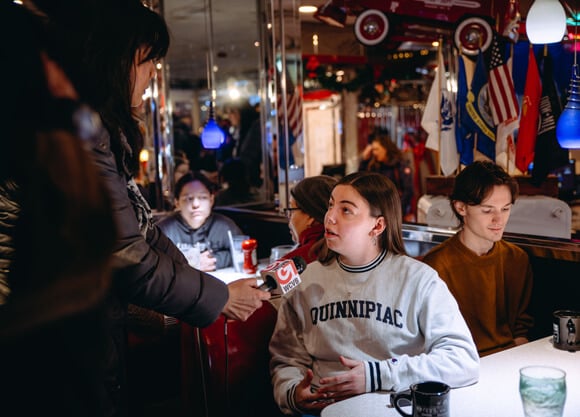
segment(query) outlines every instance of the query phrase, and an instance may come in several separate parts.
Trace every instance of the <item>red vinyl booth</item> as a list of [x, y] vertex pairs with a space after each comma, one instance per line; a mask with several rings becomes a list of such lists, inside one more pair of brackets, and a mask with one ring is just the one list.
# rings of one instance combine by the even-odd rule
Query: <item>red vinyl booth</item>
[[204, 329], [193, 328], [182, 322], [182, 402], [186, 416], [225, 417], [244, 417], [248, 416], [259, 417], [275, 417], [283, 415], [274, 402], [269, 372], [269, 356], [268, 346], [276, 321], [276, 309], [267, 301], [245, 322], [226, 320], [222, 315], [216, 322]]

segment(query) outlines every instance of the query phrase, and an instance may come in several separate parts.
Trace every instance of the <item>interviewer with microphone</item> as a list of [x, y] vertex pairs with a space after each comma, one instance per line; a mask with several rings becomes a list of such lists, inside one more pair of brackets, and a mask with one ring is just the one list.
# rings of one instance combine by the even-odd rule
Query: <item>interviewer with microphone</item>
[[319, 260], [311, 263], [301, 276], [301, 284], [283, 296], [270, 346], [271, 359], [270, 366], [275, 400], [283, 412], [289, 414], [319, 414], [322, 409], [331, 403], [363, 393], [377, 391], [400, 391], [419, 381], [432, 380], [441, 381], [453, 387], [468, 385], [477, 381], [479, 372], [479, 356], [469, 330], [453, 297], [434, 269], [406, 255], [402, 235], [402, 211], [398, 191], [390, 180], [378, 173], [358, 172], [342, 178], [333, 189], [325, 219], [325, 237], [328, 251], [320, 253]]

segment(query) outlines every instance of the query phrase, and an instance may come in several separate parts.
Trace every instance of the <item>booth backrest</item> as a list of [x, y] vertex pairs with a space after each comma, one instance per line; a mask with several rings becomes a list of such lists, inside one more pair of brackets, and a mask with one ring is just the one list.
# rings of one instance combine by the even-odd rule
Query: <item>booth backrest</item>
[[276, 309], [266, 301], [246, 322], [227, 320], [222, 316], [215, 323], [204, 329], [193, 328], [185, 324], [182, 325], [182, 401], [185, 411], [185, 416], [226, 417], [276, 417], [282, 415], [274, 402], [269, 372], [269, 356], [268, 346], [276, 321]]
[[225, 215], [230, 218], [242, 229], [243, 233], [257, 240], [258, 244], [257, 253], [259, 259], [269, 258], [271, 248], [278, 245], [293, 244], [291, 236], [288, 227], [288, 221], [286, 217], [273, 210], [259, 211], [233, 207], [215, 207], [214, 211]]
[[[528, 336], [533, 340], [552, 334], [553, 312], [560, 309], [580, 310], [580, 244], [568, 239], [551, 239], [535, 236], [516, 234], [505, 232], [504, 239], [519, 246], [527, 252], [534, 276], [532, 294], [528, 310], [534, 319], [534, 325]], [[403, 238], [408, 255], [421, 259], [428, 251], [454, 234], [454, 230], [418, 225], [403, 225]]]

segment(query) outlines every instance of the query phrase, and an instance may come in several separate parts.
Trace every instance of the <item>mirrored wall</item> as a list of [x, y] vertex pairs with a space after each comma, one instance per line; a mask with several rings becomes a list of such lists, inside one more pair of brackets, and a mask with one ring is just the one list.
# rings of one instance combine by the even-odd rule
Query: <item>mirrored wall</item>
[[[162, 96], [152, 95], [147, 118], [151, 126], [144, 156], [142, 181], [157, 185], [154, 193], [158, 200], [157, 209], [162, 210], [172, 201], [173, 183], [185, 159], [192, 170], [200, 170], [224, 188], [241, 190], [216, 201], [216, 205], [273, 209], [279, 200], [284, 207], [290, 184], [304, 178], [304, 150], [302, 129], [302, 73], [298, 2], [277, 0], [163, 0], [150, 3], [165, 17], [171, 32], [171, 46], [167, 57], [160, 66], [157, 79], [150, 91], [157, 91], [163, 86]], [[224, 141], [218, 149], [205, 148], [200, 137], [212, 109], [215, 120], [224, 132]]]

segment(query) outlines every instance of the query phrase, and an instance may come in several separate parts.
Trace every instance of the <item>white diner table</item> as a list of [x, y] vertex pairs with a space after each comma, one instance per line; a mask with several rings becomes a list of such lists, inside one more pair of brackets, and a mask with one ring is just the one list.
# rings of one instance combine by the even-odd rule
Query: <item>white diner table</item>
[[212, 271], [206, 273], [219, 279], [225, 283], [228, 284], [236, 280], [244, 278], [258, 278], [258, 286], [263, 282], [260, 275], [260, 271], [265, 268], [268, 264], [268, 259], [261, 259], [258, 261], [257, 272], [252, 274], [241, 272], [237, 272], [233, 266]]
[[227, 267], [229, 268], [224, 268], [214, 271], [207, 272], [208, 274], [213, 276], [219, 279], [225, 283], [228, 284], [236, 280], [244, 278], [250, 278], [254, 277], [258, 278], [260, 277], [259, 273], [251, 274], [240, 272], [235, 271], [234, 267]]
[[[470, 386], [452, 389], [450, 395], [450, 417], [523, 417], [524, 413], [519, 394], [519, 368], [530, 365], [547, 365], [557, 367], [566, 371], [567, 396], [563, 417], [580, 417], [580, 351], [572, 352], [555, 349], [552, 344], [552, 335], [541, 339], [481, 358], [479, 382]], [[329, 405], [321, 412], [321, 417], [350, 417], [354, 416], [371, 417], [393, 417], [401, 415], [390, 404], [390, 392], [378, 392], [364, 394]], [[410, 414], [410, 406], [404, 409]]]

